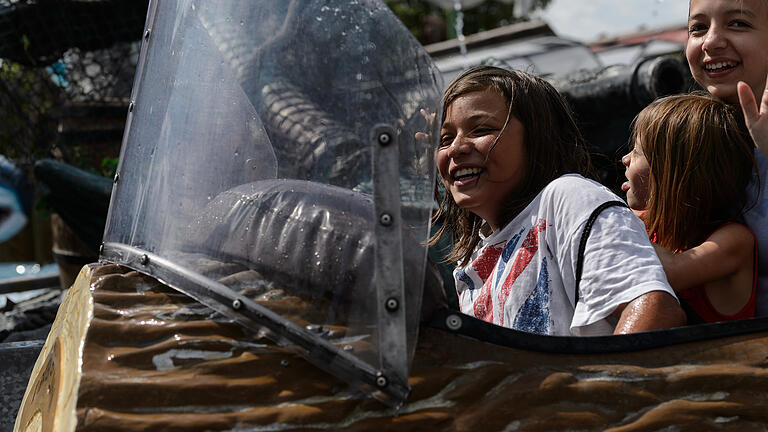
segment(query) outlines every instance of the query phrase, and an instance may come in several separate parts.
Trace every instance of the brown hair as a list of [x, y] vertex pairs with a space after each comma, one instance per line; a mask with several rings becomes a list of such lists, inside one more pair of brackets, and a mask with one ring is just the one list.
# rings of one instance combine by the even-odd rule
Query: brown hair
[[673, 250], [684, 250], [698, 245], [722, 223], [738, 217], [747, 201], [746, 188], [755, 171], [754, 148], [738, 106], [733, 106], [703, 94], [670, 96], [657, 100], [640, 112], [634, 121], [631, 142], [640, 142], [649, 166], [649, 192], [644, 220], [651, 237], [655, 233], [661, 246]]
[[[502, 207], [501, 223], [506, 224], [525, 208], [546, 185], [563, 174], [575, 173], [594, 178], [589, 154], [581, 134], [564, 99], [551, 84], [540, 78], [526, 73], [489, 66], [478, 66], [465, 71], [452, 82], [445, 91], [442, 108], [443, 117], [451, 104], [458, 98], [471, 92], [494, 89], [504, 96], [508, 107], [508, 119], [512, 114], [522, 123], [524, 130], [523, 140], [526, 151], [527, 174], [514, 196], [510, 196]], [[483, 222], [480, 217], [458, 206], [449, 192], [436, 190], [436, 198], [440, 205], [432, 220], [433, 224], [442, 224], [430, 240], [430, 245], [434, 245], [446, 232], [451, 232], [453, 248], [444, 261], [467, 263], [481, 239], [479, 235]]]

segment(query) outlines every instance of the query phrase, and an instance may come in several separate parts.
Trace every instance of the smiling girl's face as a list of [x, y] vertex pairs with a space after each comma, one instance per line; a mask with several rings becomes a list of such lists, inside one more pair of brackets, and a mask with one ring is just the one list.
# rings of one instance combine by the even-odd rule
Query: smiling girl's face
[[505, 98], [497, 90], [487, 89], [467, 93], [456, 98], [446, 110], [441, 132], [441, 142], [436, 156], [438, 169], [447, 191], [451, 194], [457, 205], [472, 212], [486, 221], [494, 231], [500, 228], [500, 214], [504, 203], [521, 186], [526, 174], [526, 152], [524, 144], [524, 126], [513, 114], [505, 127], [508, 110]]
[[711, 94], [730, 103], [738, 103], [736, 86], [739, 81], [743, 81], [750, 85], [758, 101], [763, 91], [768, 70], [768, 0], [690, 0], [688, 25], [689, 35], [685, 52], [693, 76], [697, 82]]

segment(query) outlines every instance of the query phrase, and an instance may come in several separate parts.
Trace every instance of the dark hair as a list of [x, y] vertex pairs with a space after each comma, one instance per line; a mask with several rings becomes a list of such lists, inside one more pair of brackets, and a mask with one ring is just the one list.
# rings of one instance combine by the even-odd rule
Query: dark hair
[[[523, 210], [547, 184], [564, 174], [575, 173], [594, 178], [589, 155], [585, 143], [566, 102], [552, 85], [540, 78], [527, 73], [488, 66], [478, 66], [465, 71], [452, 82], [445, 91], [442, 108], [442, 117], [455, 99], [472, 92], [493, 89], [504, 95], [508, 108], [508, 116], [514, 115], [523, 125], [527, 173], [522, 185], [513, 196], [508, 197], [502, 208], [500, 219], [503, 226]], [[436, 192], [436, 198], [440, 204], [438, 210], [433, 216], [433, 224], [443, 223], [429, 241], [432, 246], [448, 231], [452, 232], [453, 248], [445, 260], [467, 262], [480, 241], [479, 235], [483, 221], [480, 217], [458, 206], [449, 192]]]
[[746, 189], [755, 171], [754, 148], [739, 108], [704, 94], [667, 96], [654, 102], [639, 113], [633, 124], [632, 143], [640, 143], [649, 166], [649, 193], [644, 220], [651, 236], [656, 233], [659, 245], [672, 250], [684, 250], [698, 245], [722, 223], [733, 220], [739, 216], [747, 200]]

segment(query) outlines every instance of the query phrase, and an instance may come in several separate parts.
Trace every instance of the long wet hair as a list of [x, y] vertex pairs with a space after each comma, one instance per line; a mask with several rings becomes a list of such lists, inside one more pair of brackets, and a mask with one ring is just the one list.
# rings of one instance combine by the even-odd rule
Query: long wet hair
[[[497, 91], [504, 97], [508, 109], [505, 129], [512, 115], [522, 123], [524, 129], [523, 140], [526, 158], [526, 175], [521, 185], [512, 196], [507, 197], [501, 211], [500, 220], [503, 227], [526, 207], [547, 184], [564, 174], [575, 173], [594, 178], [590, 157], [583, 139], [566, 102], [553, 86], [544, 80], [530, 74], [489, 66], [478, 66], [465, 71], [448, 86], [443, 99], [441, 125], [449, 106], [458, 98], [469, 93], [491, 89]], [[435, 245], [443, 235], [450, 232], [453, 246], [445, 261], [467, 263], [480, 241], [480, 235], [484, 222], [480, 217], [457, 205], [449, 191], [436, 189], [436, 199], [440, 206], [433, 216], [432, 223], [441, 225], [430, 240], [430, 245]], [[486, 157], [493, 157], [495, 142]], [[501, 130], [499, 138], [503, 135], [505, 128]]]
[[652, 238], [656, 237], [659, 245], [671, 250], [685, 250], [700, 244], [721, 224], [738, 218], [747, 203], [746, 189], [755, 171], [754, 146], [745, 126], [743, 117], [738, 106], [728, 104], [704, 93], [670, 96], [655, 101], [638, 114], [633, 124], [631, 143], [640, 143], [649, 166], [648, 201], [643, 219]]

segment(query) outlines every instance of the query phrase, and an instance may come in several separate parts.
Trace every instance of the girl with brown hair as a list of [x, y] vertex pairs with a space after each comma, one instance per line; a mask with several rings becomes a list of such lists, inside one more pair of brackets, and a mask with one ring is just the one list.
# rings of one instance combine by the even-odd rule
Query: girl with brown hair
[[768, 178], [768, 94], [765, 90], [768, 75], [768, 0], [689, 0], [688, 27], [689, 33], [685, 52], [693, 77], [701, 87], [714, 96], [731, 104], [741, 103], [749, 130], [755, 145], [754, 155], [757, 168], [756, 175], [747, 187], [747, 197], [756, 204], [744, 211], [744, 222], [755, 232], [759, 251], [757, 292], [756, 297], [756, 316], [768, 316], [768, 196], [765, 183]]
[[639, 331], [682, 325], [685, 319], [640, 221], [606, 188], [588, 178], [590, 171], [589, 155], [565, 101], [550, 84], [540, 78], [520, 72], [482, 66], [468, 70], [450, 84], [444, 96], [440, 145], [434, 157], [445, 189], [434, 221], [443, 221], [432, 242], [451, 232], [454, 247], [448, 259], [459, 264], [454, 273], [461, 312], [493, 323], [525, 331], [556, 335], [593, 335]]
[[752, 317], [755, 312], [755, 299], [757, 251], [754, 234], [741, 222], [741, 209], [749, 208], [746, 191], [754, 169], [753, 146], [737, 107], [704, 95], [682, 95], [659, 99], [644, 109], [635, 120], [632, 136], [633, 150], [622, 158], [628, 181], [623, 184], [629, 206], [638, 213], [645, 224], [664, 266], [670, 284], [682, 300], [690, 323], [719, 321]]

